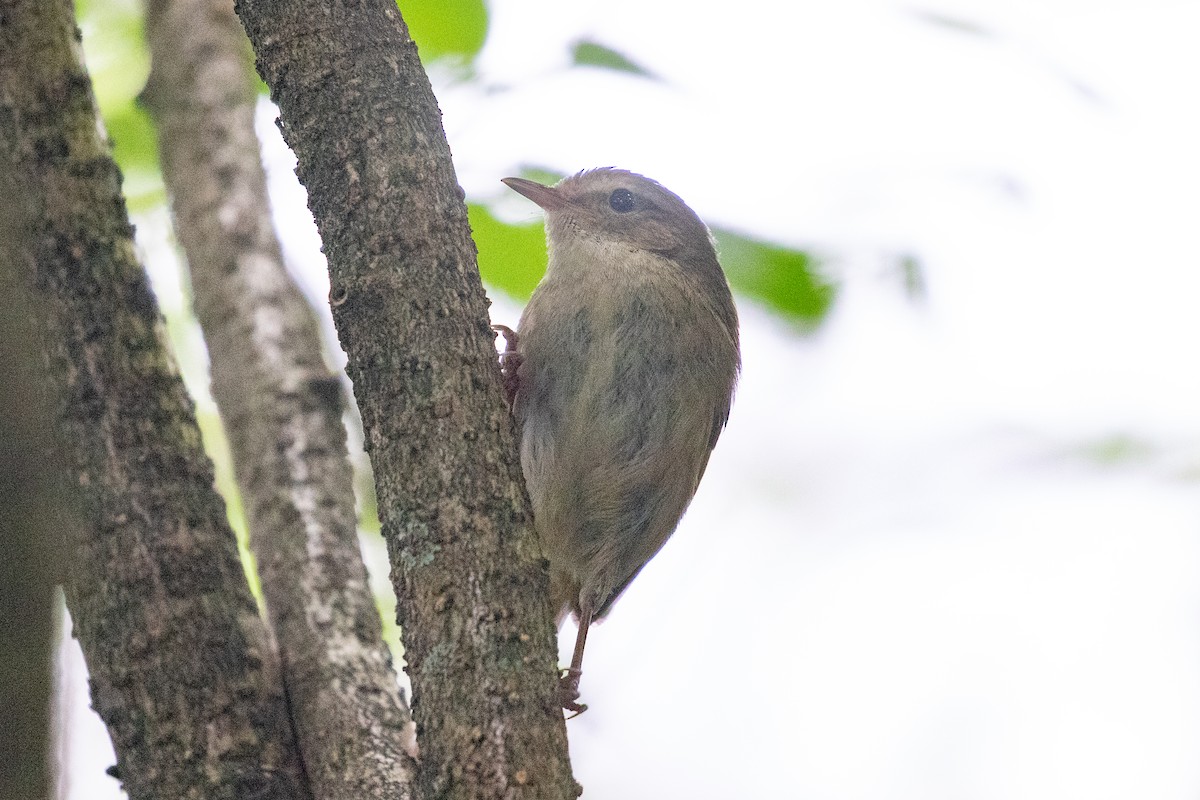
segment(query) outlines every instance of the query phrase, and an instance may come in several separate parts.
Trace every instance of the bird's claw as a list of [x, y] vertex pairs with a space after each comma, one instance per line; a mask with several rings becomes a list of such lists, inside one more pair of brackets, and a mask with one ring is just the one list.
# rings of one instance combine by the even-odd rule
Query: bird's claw
[[562, 670], [563, 674], [559, 677], [558, 690], [559, 702], [563, 709], [574, 712], [568, 719], [574, 718], [588, 709], [588, 705], [577, 702], [580, 696], [579, 686], [581, 675], [581, 670], [569, 668]]

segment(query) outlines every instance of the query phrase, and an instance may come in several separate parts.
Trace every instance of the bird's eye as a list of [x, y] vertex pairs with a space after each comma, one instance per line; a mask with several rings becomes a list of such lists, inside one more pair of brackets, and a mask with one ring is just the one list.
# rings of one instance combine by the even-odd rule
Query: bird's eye
[[629, 190], [622, 188], [618, 188], [612, 192], [609, 198], [609, 204], [612, 209], [619, 213], [626, 213], [632, 211], [635, 206], [634, 196]]

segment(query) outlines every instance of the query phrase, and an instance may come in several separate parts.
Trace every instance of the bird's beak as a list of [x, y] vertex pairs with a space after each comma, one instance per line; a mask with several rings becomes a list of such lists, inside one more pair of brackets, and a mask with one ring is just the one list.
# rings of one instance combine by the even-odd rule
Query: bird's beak
[[503, 178], [502, 182], [515, 191], [529, 199], [545, 210], [550, 211], [564, 206], [566, 202], [561, 193], [554, 187], [549, 187], [527, 179], [513, 177]]

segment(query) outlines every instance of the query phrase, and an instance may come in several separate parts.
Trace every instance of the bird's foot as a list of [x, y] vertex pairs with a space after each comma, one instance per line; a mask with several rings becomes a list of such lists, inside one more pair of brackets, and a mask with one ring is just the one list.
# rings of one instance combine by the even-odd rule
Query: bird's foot
[[505, 349], [500, 352], [499, 356], [504, 388], [507, 402], [512, 405], [519, 386], [518, 370], [521, 364], [521, 357], [517, 350], [518, 334], [509, 327], [504, 325], [494, 324], [490, 327], [505, 338]]
[[581, 670], [566, 668], [559, 679], [558, 688], [559, 702], [563, 709], [574, 712], [568, 719], [574, 718], [587, 710], [588, 706], [578, 702], [580, 695], [579, 685], [581, 677]]

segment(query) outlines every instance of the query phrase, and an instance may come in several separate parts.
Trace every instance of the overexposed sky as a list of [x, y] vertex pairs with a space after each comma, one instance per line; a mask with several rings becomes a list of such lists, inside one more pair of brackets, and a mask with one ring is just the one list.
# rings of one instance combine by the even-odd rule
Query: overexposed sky
[[[482, 85], [435, 80], [461, 181], [473, 200], [494, 199], [505, 218], [536, 220], [537, 210], [497, 182], [525, 164], [568, 172], [609, 163], [649, 174], [682, 195], [709, 223], [822, 252], [843, 290], [826, 326], [806, 339], [753, 303], [741, 301], [746, 366], [731, 420], [693, 506], [676, 535], [590, 637], [582, 689], [590, 712], [569, 723], [573, 761], [587, 798], [820, 798], [824, 800], [1194, 799], [1200, 791], [1200, 382], [1197, 372], [1200, 190], [1200, 116], [1196, 102], [1198, 2], [894, 2], [701, 4], [655, 0], [562, 3], [528, 0], [491, 3], [492, 27], [478, 66]], [[320, 287], [322, 266], [278, 146], [267, 146], [277, 211], [292, 262]], [[659, 82], [568, 66], [569, 44], [583, 37], [614, 48], [660, 77]], [[900, 255], [916, 256], [927, 279], [924, 301], [906, 300], [895, 266]], [[497, 296], [496, 320], [512, 323], [520, 309]], [[98, 798], [94, 778], [71, 797]]]

